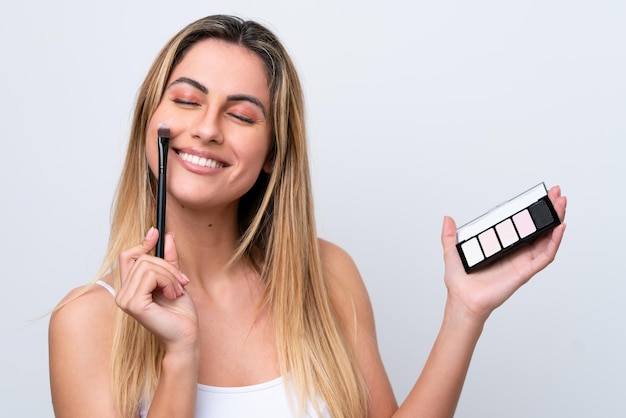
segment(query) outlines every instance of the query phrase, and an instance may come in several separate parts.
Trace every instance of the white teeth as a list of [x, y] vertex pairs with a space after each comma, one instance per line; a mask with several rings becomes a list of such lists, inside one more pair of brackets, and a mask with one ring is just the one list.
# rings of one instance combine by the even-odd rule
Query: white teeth
[[185, 161], [193, 164], [202, 166], [210, 168], [221, 168], [225, 165], [223, 164], [211, 159], [209, 159], [195, 155], [189, 154], [183, 152], [179, 152], [179, 156]]

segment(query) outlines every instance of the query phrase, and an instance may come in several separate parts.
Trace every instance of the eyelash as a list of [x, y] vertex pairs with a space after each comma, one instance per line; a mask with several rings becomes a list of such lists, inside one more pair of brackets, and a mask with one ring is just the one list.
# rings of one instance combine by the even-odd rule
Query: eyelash
[[243, 122], [251, 125], [255, 122], [253, 119], [243, 116], [234, 113], [230, 113], [230, 115], [239, 120]]
[[[243, 122], [251, 125], [254, 124], [255, 120], [244, 116], [233, 113], [229, 113], [231, 116]], [[173, 102], [181, 105], [192, 106], [199, 106], [199, 104], [195, 102], [177, 98], [176, 97], [173, 101]]]
[[177, 99], [173, 99], [173, 102], [178, 104], [192, 106], [198, 106], [198, 103], [181, 99], [175, 98]]

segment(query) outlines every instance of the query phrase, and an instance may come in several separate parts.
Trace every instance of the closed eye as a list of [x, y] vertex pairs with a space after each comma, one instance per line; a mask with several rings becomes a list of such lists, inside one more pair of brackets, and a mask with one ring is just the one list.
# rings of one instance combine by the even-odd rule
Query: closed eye
[[175, 103], [187, 106], [199, 106], [199, 104], [195, 102], [178, 98], [174, 98], [173, 101]]
[[235, 113], [229, 113], [231, 116], [245, 123], [250, 124], [250, 125], [255, 123], [255, 120]]

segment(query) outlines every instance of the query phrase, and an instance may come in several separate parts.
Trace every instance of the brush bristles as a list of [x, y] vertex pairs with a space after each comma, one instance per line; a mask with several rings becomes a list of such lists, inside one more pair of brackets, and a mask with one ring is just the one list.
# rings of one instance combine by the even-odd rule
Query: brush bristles
[[161, 138], [165, 138], [169, 139], [170, 135], [170, 130], [169, 125], [165, 123], [161, 123], [158, 127], [158, 136]]

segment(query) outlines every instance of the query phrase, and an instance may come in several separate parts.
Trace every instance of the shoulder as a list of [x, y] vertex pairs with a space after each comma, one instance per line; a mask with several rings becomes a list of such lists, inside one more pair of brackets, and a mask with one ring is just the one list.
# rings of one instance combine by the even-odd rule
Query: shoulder
[[52, 354], [75, 356], [93, 347], [110, 347], [111, 345], [116, 308], [115, 300], [109, 291], [100, 285], [92, 284], [74, 289], [66, 295], [52, 313], [49, 324], [49, 347]]
[[371, 324], [373, 319], [370, 300], [366, 288], [356, 264], [350, 254], [338, 245], [322, 239], [318, 239], [322, 269], [324, 280], [332, 305], [344, 327], [349, 329], [354, 328], [356, 319], [361, 325]]
[[394, 394], [379, 353], [376, 335], [374, 315], [369, 296], [358, 269], [351, 256], [340, 247], [327, 241], [319, 239], [320, 255], [324, 278], [330, 301], [346, 337], [352, 344], [367, 387], [370, 394], [370, 416], [390, 416], [397, 409], [397, 405]]
[[326, 284], [332, 290], [339, 291], [355, 286], [359, 287], [362, 286], [361, 276], [355, 263], [351, 256], [341, 247], [329, 241], [319, 238], [318, 239], [320, 258], [322, 269]]
[[350, 269], [356, 267], [352, 258], [348, 252], [336, 244], [321, 238], [317, 239], [320, 251], [320, 258], [322, 262], [322, 268], [327, 269], [346, 268]]
[[105, 287], [95, 284], [91, 284], [76, 288], [69, 292], [56, 307], [51, 316], [50, 323], [50, 331], [70, 331], [77, 328], [84, 331], [82, 326], [97, 323], [101, 325], [113, 319], [116, 305], [115, 300], [111, 293]]
[[[56, 416], [89, 416], [86, 412], [96, 410], [115, 415], [111, 407], [112, 403], [109, 396], [101, 395], [95, 400], [91, 394], [96, 393], [105, 394], [110, 393], [109, 379], [110, 359], [113, 340], [115, 314], [117, 309], [114, 298], [108, 290], [99, 285], [89, 285], [72, 290], [59, 304], [51, 316], [49, 326], [49, 357], [50, 381], [53, 404]], [[97, 407], [93, 408], [94, 401]]]

